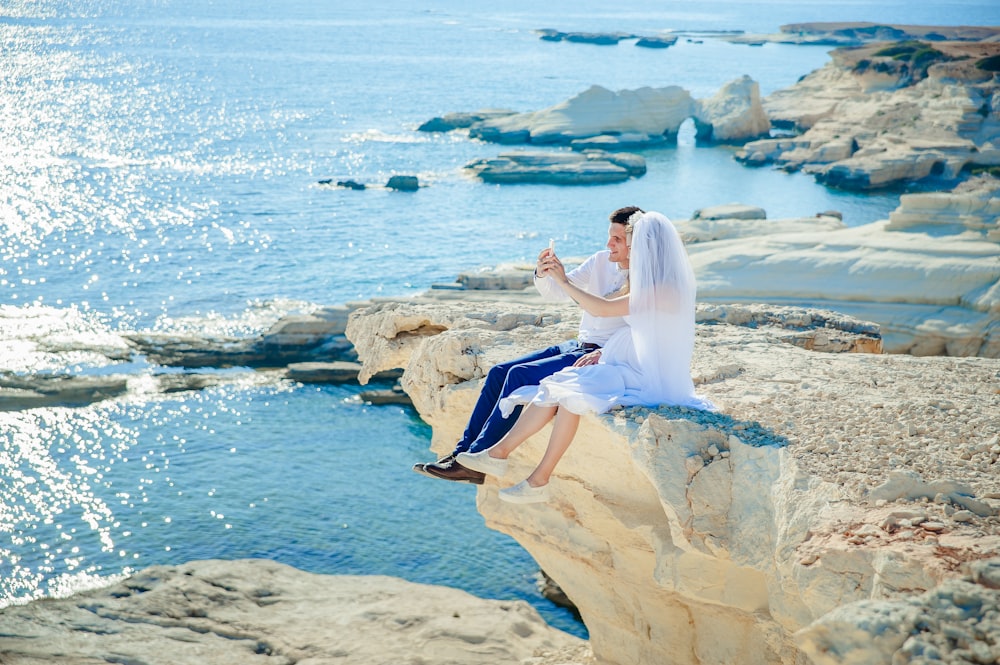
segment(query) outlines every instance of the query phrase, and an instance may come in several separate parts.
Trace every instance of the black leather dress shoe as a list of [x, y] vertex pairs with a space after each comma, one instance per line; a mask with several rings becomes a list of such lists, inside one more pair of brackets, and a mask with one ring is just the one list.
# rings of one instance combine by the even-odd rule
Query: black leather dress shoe
[[424, 464], [424, 473], [434, 477], [457, 482], [462, 482], [474, 484], [483, 484], [485, 478], [485, 474], [465, 467], [457, 462], [453, 458], [445, 464], [438, 463]]

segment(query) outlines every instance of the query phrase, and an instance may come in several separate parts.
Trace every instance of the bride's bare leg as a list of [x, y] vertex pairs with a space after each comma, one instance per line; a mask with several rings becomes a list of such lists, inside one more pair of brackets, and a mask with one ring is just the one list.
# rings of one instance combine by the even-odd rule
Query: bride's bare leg
[[505, 459], [522, 443], [528, 438], [537, 432], [552, 419], [556, 412], [556, 406], [544, 407], [529, 405], [523, 409], [515, 424], [510, 431], [488, 450], [490, 457]]
[[528, 484], [534, 487], [540, 487], [547, 484], [557, 464], [573, 440], [579, 425], [580, 416], [564, 408], [557, 411], [548, 445], [542, 459], [536, 468], [527, 478]]

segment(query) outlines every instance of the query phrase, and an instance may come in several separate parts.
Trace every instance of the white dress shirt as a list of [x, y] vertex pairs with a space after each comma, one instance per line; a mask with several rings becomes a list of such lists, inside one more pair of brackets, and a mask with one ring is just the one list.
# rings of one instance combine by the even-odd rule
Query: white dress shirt
[[[610, 250], [602, 250], [589, 257], [579, 266], [566, 274], [570, 281], [578, 287], [594, 295], [606, 297], [612, 294], [623, 286], [627, 278], [627, 271], [619, 269], [618, 264], [609, 260]], [[598, 317], [584, 311], [581, 319], [578, 340], [582, 343], [590, 343], [603, 346], [614, 332], [626, 324], [623, 317]], [[545, 300], [556, 301], [572, 300], [560, 285], [553, 277], [536, 277], [533, 281], [537, 289]]]

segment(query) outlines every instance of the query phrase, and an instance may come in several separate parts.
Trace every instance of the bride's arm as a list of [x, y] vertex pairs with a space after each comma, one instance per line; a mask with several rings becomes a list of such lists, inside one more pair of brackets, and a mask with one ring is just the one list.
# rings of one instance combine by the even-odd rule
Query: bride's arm
[[592, 294], [575, 285], [568, 279], [561, 261], [553, 255], [544, 259], [544, 269], [539, 273], [553, 278], [561, 285], [564, 291], [587, 312], [595, 316], [607, 317], [626, 316], [629, 312], [629, 299], [627, 295], [609, 299]]

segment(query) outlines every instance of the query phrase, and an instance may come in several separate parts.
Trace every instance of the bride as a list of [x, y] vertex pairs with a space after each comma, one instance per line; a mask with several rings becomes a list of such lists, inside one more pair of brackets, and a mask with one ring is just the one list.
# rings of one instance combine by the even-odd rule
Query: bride
[[630, 266], [627, 293], [601, 298], [578, 288], [569, 281], [562, 263], [551, 253], [539, 273], [553, 277], [583, 309], [594, 316], [624, 316], [628, 325], [618, 330], [608, 341], [597, 364], [569, 367], [543, 380], [540, 385], [520, 388], [502, 401], [505, 417], [519, 404], [527, 404], [512, 429], [493, 447], [476, 453], [460, 453], [456, 459], [462, 466], [495, 476], [503, 476], [510, 453], [554, 418], [551, 435], [543, 458], [526, 480], [499, 492], [502, 500], [517, 503], [530, 503], [548, 500], [550, 475], [575, 436], [582, 413], [603, 413], [617, 405], [677, 405], [714, 411], [714, 405], [695, 394], [690, 368], [694, 342], [696, 280], [682, 242], [672, 223], [660, 213], [648, 212], [634, 215], [627, 226], [626, 241], [630, 248]]

